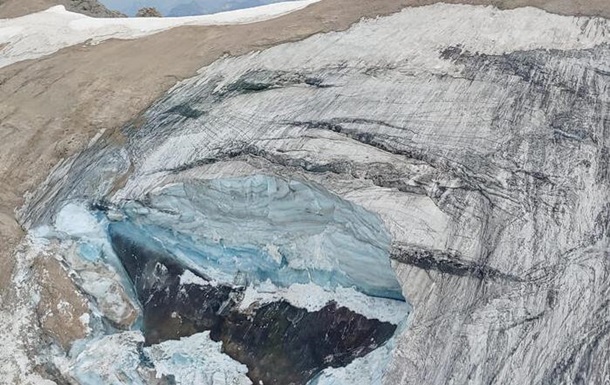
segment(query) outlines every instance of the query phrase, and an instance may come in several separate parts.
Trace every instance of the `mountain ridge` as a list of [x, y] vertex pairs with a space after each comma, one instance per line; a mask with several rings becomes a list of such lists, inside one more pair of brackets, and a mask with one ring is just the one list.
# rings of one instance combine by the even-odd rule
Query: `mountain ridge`
[[67, 10], [84, 14], [88, 16], [97, 17], [126, 17], [126, 15], [120, 12], [111, 10], [107, 8], [97, 0], [10, 0], [4, 0], [0, 2], [0, 18], [11, 18], [23, 16], [31, 13], [38, 12], [57, 5], [64, 5]]

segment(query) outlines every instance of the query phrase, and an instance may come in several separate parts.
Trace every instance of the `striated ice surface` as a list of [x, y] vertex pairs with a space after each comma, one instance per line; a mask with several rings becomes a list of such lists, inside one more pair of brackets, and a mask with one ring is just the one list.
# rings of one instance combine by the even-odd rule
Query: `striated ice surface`
[[373, 385], [382, 384], [392, 356], [392, 351], [395, 347], [395, 340], [393, 339], [388, 341], [385, 345], [365, 356], [357, 359], [345, 367], [333, 368], [326, 369], [315, 378], [308, 383], [308, 385], [342, 385], [369, 384]]
[[126, 332], [117, 334], [101, 337], [87, 343], [86, 347], [80, 353], [71, 352], [76, 356], [70, 361], [62, 363], [73, 378], [83, 385], [99, 385], [103, 384], [114, 385], [130, 384], [137, 385], [146, 385], [147, 383], [141, 376], [142, 369], [142, 358], [144, 338], [140, 332]]
[[249, 282], [260, 282], [270, 279], [274, 284], [286, 287], [296, 283], [314, 283], [329, 290], [337, 286], [356, 288], [367, 295], [403, 299], [400, 286], [389, 263], [390, 239], [379, 217], [313, 185], [297, 181], [287, 181], [279, 178], [257, 175], [243, 178], [213, 180], [169, 185], [151, 193], [145, 203], [129, 202], [124, 205], [125, 221], [110, 224], [113, 230], [131, 234], [135, 237], [148, 237], [210, 278], [225, 283], [232, 283], [237, 279], [245, 279]]

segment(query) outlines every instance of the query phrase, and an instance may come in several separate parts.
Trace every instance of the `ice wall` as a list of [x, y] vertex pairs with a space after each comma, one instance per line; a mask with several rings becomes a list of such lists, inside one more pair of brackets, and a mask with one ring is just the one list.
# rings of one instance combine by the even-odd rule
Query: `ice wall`
[[248, 283], [259, 283], [268, 280], [279, 286], [287, 287], [296, 283], [314, 283], [324, 288], [353, 287], [368, 295], [403, 300], [399, 284], [391, 267], [389, 257], [390, 239], [379, 217], [316, 186], [302, 182], [261, 175], [249, 177], [186, 182], [167, 186], [150, 193], [145, 201], [131, 201], [124, 205], [125, 220], [110, 225], [113, 230], [151, 239], [198, 271], [220, 282], [231, 283], [238, 279], [246, 279]]

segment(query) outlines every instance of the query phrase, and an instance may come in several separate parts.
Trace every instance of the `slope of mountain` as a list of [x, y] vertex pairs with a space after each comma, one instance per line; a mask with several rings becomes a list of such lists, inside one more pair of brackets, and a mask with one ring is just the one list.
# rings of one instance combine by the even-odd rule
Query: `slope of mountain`
[[64, 5], [69, 11], [81, 13], [93, 17], [124, 17], [126, 15], [111, 8], [106, 8], [102, 3], [97, 0], [29, 0], [25, 1], [21, 0], [2, 0], [0, 3], [0, 18], [10, 18], [22, 16], [31, 13], [40, 11], [56, 5]]
[[[215, 59], [167, 92], [128, 106], [120, 125], [111, 120], [98, 130], [97, 125], [115, 114], [113, 105], [98, 119], [73, 119], [96, 135], [82, 147], [65, 145], [64, 157], [47, 176], [48, 164], [41, 165], [37, 178], [48, 177], [31, 192], [17, 216], [27, 235], [12, 254], [17, 264], [10, 277], [11, 295], [3, 295], [0, 372], [8, 382], [106, 383], [295, 384], [540, 384], [603, 383], [610, 375], [606, 365], [609, 350], [607, 296], [610, 284], [606, 260], [609, 246], [607, 122], [610, 24], [606, 19], [554, 15], [531, 8], [504, 11], [491, 7], [437, 4], [360, 22], [345, 31], [314, 35], [296, 43], [290, 40], [324, 30], [343, 13], [323, 13], [329, 3], [324, 1], [292, 15], [257, 25], [182, 29], [133, 41], [109, 41], [93, 47], [70, 48], [35, 62], [20, 62], [6, 67], [0, 89], [7, 94], [2, 121], [8, 140], [25, 124], [19, 114], [27, 107], [31, 76], [65, 61], [91, 63], [94, 51], [116, 56], [120, 47], [151, 53], [162, 43], [177, 46], [175, 36], [209, 37], [221, 56], [220, 31], [241, 31], [232, 56]], [[261, 38], [273, 25], [294, 26], [300, 22], [308, 25], [283, 44]], [[9, 156], [4, 174], [16, 181], [34, 173]], [[74, 105], [59, 113], [58, 128], [68, 124]], [[81, 94], [93, 75], [83, 72], [74, 93]], [[197, 60], [170, 54], [174, 68]], [[103, 93], [93, 93], [91, 107], [99, 112]], [[65, 100], [46, 107], [52, 117]], [[144, 73], [122, 66], [116, 73]], [[308, 23], [323, 14], [327, 22]], [[152, 78], [149, 72], [132, 86]], [[33, 126], [50, 118], [30, 119]], [[248, 52], [262, 42], [266, 49]], [[40, 145], [34, 136], [26, 145]], [[142, 96], [144, 88], [128, 91]]]
[[[244, 56], [219, 60], [175, 88], [143, 114], [136, 127], [124, 127], [125, 142], [119, 144], [102, 135], [82, 153], [62, 163], [21, 212], [21, 220], [33, 237], [23, 253], [43, 252], [63, 255], [94, 310], [87, 314], [88, 335], [57, 372], [82, 382], [89, 378], [109, 379], [108, 364], [131, 370], [131, 382], [143, 381], [156, 363], [141, 346], [116, 308], [133, 308], [144, 317], [140, 329], [147, 347], [209, 331], [208, 340], [222, 343], [224, 353], [248, 368], [244, 382], [349, 384], [355, 376], [368, 383], [446, 383], [448, 377], [460, 383], [570, 383], [580, 378], [591, 384], [603, 382], [608, 342], [604, 321], [609, 315], [602, 301], [610, 285], [604, 264], [608, 244], [605, 112], [606, 108], [607, 38], [610, 26], [605, 20], [554, 16], [532, 9], [501, 11], [487, 7], [435, 5], [356, 25], [344, 33], [321, 35]], [[390, 326], [382, 313], [359, 313], [351, 304], [363, 301], [394, 300], [386, 306], [407, 316], [401, 294], [414, 306], [410, 322]], [[130, 352], [125, 361], [93, 354], [99, 341], [116, 344], [115, 350]], [[119, 297], [108, 304], [105, 291], [92, 284], [103, 278], [118, 288]], [[295, 313], [305, 297], [320, 290], [328, 300]], [[186, 361], [206, 359], [199, 352], [178, 344]], [[348, 332], [338, 320], [347, 317], [360, 326]], [[163, 372], [170, 376], [180, 363], [164, 361]], [[401, 287], [397, 290], [389, 264], [392, 256]], [[295, 284], [311, 286], [299, 295], [288, 294]], [[351, 334], [350, 346], [328, 335]], [[359, 332], [372, 336], [372, 345], [360, 345]], [[205, 376], [217, 377], [234, 370], [221, 367]], [[300, 351], [304, 341], [319, 341], [313, 350]], [[245, 304], [244, 289], [259, 299]], [[381, 358], [366, 359], [377, 347]], [[339, 294], [351, 286], [358, 294]], [[188, 288], [181, 282], [188, 271]], [[202, 293], [190, 294], [195, 284]]]
[[229, 24], [245, 24], [277, 17], [303, 8], [319, 0], [305, 0], [269, 5], [257, 8], [237, 10], [232, 12], [224, 12], [211, 15], [204, 15], [180, 18], [156, 18], [152, 20], [143, 20], [143, 18], [93, 18], [77, 13], [67, 11], [63, 6], [56, 6], [44, 11], [22, 17], [6, 20], [0, 25], [0, 44], [4, 45], [3, 55], [0, 59], [0, 68], [20, 61], [36, 58], [50, 54], [63, 48], [82, 43], [93, 45], [112, 38], [117, 39], [131, 39], [149, 35], [179, 26], [224, 25]]

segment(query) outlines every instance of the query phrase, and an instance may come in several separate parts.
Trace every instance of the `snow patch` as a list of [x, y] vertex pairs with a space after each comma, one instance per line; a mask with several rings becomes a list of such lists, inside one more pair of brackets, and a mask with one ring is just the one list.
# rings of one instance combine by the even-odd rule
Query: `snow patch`
[[196, 275], [189, 270], [185, 270], [183, 274], [180, 277], [180, 284], [183, 285], [190, 284], [202, 286], [209, 285], [210, 283], [202, 278]]
[[144, 349], [146, 353], [154, 364], [159, 378], [163, 375], [173, 375], [177, 385], [197, 384], [206, 385], [250, 385], [251, 381], [247, 378], [248, 367], [232, 359], [222, 352], [222, 343], [212, 341], [209, 336], [209, 332], [204, 332], [180, 339], [179, 341], [171, 340]]
[[180, 26], [240, 24], [256, 22], [280, 16], [303, 8], [320, 0], [301, 0], [272, 4], [251, 8], [200, 16], [169, 18], [94, 18], [68, 11], [61, 5], [50, 8], [48, 10], [12, 19], [0, 19], [0, 45], [7, 44], [0, 56], [0, 68], [20, 61], [38, 58], [55, 52], [63, 48], [81, 43], [96, 44], [108, 39], [131, 39], [145, 36], [165, 30]]
[[243, 311], [255, 304], [264, 304], [284, 300], [296, 307], [305, 309], [311, 312], [318, 311], [334, 300], [338, 307], [345, 307], [370, 319], [376, 319], [383, 322], [389, 322], [397, 325], [407, 317], [411, 309], [407, 302], [391, 299], [367, 296], [353, 288], [336, 287], [334, 291], [330, 291], [312, 283], [302, 284], [294, 284], [284, 288], [275, 285], [268, 280], [258, 285], [251, 285], [246, 288], [240, 307]]

